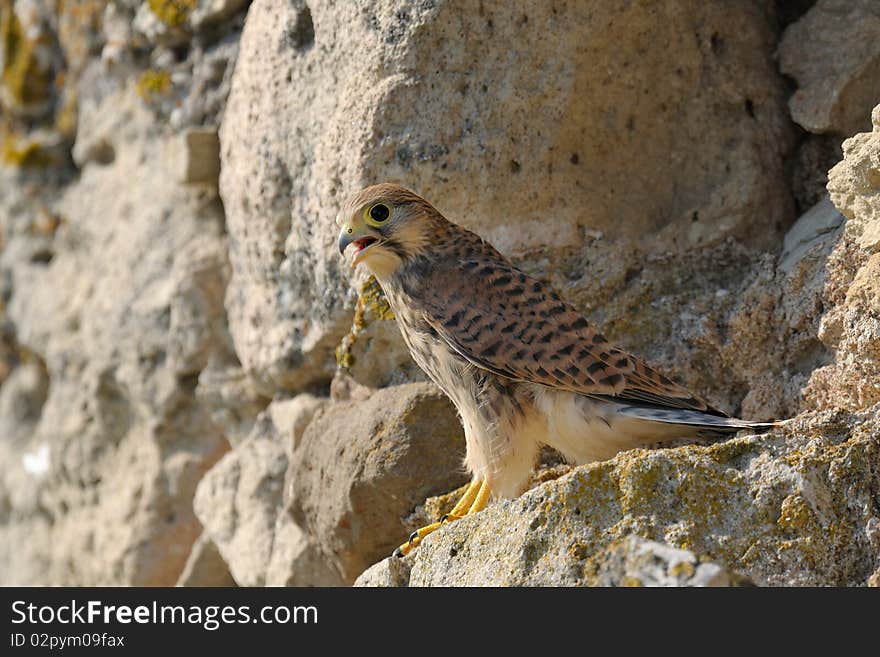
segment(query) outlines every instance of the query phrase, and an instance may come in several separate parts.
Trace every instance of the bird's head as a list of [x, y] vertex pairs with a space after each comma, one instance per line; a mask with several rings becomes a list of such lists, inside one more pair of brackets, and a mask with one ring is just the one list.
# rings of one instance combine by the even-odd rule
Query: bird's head
[[352, 266], [363, 262], [373, 274], [380, 278], [388, 278], [404, 263], [419, 255], [430, 243], [444, 219], [429, 203], [416, 194], [398, 185], [384, 183], [365, 188], [348, 199], [343, 206], [337, 218], [340, 229], [338, 244], [340, 253], [344, 254], [348, 246], [353, 246]]

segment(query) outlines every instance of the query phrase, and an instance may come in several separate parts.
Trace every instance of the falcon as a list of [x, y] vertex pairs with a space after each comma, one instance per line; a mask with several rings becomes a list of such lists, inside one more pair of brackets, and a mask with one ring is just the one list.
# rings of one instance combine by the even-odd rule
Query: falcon
[[543, 444], [556, 449], [569, 463], [580, 464], [610, 458], [622, 450], [672, 441], [719, 438], [743, 429], [764, 430], [774, 425], [731, 418], [633, 355], [610, 344], [601, 333], [545, 283], [522, 272], [480, 236], [448, 220], [426, 200], [401, 186], [385, 183], [365, 188], [346, 201], [338, 216], [340, 255], [351, 246], [353, 266], [364, 264], [381, 285], [413, 359], [456, 405], [467, 438], [465, 464], [473, 479], [461, 499], [444, 518], [413, 533], [394, 553], [403, 557], [442, 524], [483, 510], [492, 496], [511, 498], [523, 492]]

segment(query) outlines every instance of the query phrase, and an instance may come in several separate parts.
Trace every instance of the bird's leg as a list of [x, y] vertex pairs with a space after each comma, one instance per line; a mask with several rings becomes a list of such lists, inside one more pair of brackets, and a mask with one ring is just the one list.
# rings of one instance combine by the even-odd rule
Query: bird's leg
[[487, 505], [491, 495], [491, 491], [487, 481], [483, 480], [475, 497], [468, 510], [467, 515], [473, 514], [483, 510]]
[[473, 480], [470, 484], [463, 495], [450, 512], [441, 517], [439, 524], [460, 519], [469, 513], [470, 508], [477, 497], [479, 492], [483, 487], [485, 482], [478, 480]]
[[420, 528], [411, 534], [407, 542], [398, 547], [394, 552], [394, 556], [402, 557], [408, 554], [421, 543], [425, 536], [437, 530], [442, 524], [463, 518], [463, 517], [483, 510], [487, 504], [491, 493], [489, 486], [485, 480], [473, 480], [463, 495], [450, 512], [442, 517], [440, 521], [431, 524]]

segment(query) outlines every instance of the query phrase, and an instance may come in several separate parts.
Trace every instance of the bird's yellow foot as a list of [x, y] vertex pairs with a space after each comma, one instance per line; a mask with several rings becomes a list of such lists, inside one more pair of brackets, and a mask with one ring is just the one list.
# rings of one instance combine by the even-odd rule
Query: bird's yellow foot
[[454, 521], [483, 510], [487, 505], [491, 491], [486, 481], [474, 480], [468, 487], [462, 497], [451, 511], [442, 517], [439, 521], [420, 528], [411, 534], [407, 542], [395, 549], [393, 555], [399, 557], [405, 556], [418, 546], [425, 537], [446, 523]]

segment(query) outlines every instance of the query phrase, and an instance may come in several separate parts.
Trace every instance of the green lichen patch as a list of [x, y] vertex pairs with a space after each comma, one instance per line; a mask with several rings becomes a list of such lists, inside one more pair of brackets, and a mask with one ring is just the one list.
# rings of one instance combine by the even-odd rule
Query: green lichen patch
[[468, 488], [469, 484], [465, 484], [458, 488], [441, 495], [429, 498], [425, 501], [424, 508], [425, 515], [429, 519], [428, 522], [438, 521], [444, 514], [449, 513]]
[[198, 4], [198, 0], [149, 0], [149, 7], [159, 20], [171, 27], [179, 27], [184, 24]]
[[572, 559], [579, 560], [585, 560], [589, 554], [589, 548], [583, 541], [577, 540], [569, 547], [568, 552]]

